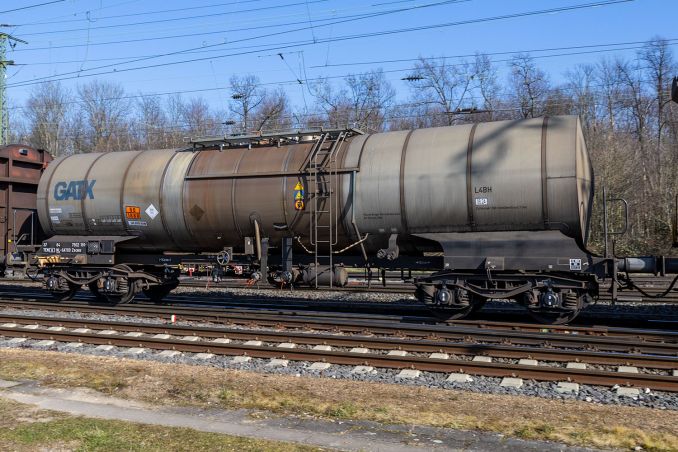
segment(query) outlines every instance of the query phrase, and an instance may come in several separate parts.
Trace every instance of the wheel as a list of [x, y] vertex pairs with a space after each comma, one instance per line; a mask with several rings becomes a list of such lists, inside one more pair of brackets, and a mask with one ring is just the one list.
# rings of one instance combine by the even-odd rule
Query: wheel
[[77, 292], [82, 286], [68, 282], [68, 289], [65, 291], [51, 292], [53, 298], [60, 302], [63, 301], [67, 301], [72, 300]]
[[171, 291], [177, 287], [178, 283], [173, 284], [168, 284], [156, 286], [147, 289], [143, 289], [144, 295], [150, 299], [153, 303], [162, 304], [163, 300]]
[[557, 325], [565, 324], [571, 322], [580, 312], [584, 304], [585, 294], [581, 295], [574, 292], [566, 292], [562, 294], [562, 306], [568, 309], [559, 311], [555, 310], [550, 311], [548, 310], [528, 309], [529, 315], [535, 320], [540, 323], [546, 324]]
[[[121, 281], [126, 282], [127, 288], [123, 293], [119, 294], [106, 294], [105, 296], [109, 303], [114, 305], [121, 304], [126, 304], [131, 302], [134, 298], [138, 292], [137, 281], [133, 279], [127, 278], [121, 278]], [[119, 264], [114, 267], [114, 269], [118, 269], [122, 271], [128, 272], [132, 272], [132, 269], [128, 266], [123, 264]]]
[[463, 307], [455, 309], [448, 307], [440, 307], [430, 306], [429, 309], [435, 317], [443, 321], [463, 319], [472, 313], [480, 310], [487, 301], [487, 299], [466, 290], [455, 290], [455, 295], [462, 305], [467, 305]]

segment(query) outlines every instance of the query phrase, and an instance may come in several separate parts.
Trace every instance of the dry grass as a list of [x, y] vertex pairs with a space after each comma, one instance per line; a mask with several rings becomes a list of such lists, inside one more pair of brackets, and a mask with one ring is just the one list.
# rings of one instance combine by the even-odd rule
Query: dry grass
[[87, 387], [117, 396], [159, 404], [244, 408], [290, 414], [329, 418], [341, 418], [468, 429], [488, 430], [526, 439], [546, 439], [570, 444], [631, 449], [637, 446], [656, 451], [678, 450], [678, 413], [651, 409], [597, 405], [581, 402], [548, 400], [536, 398], [495, 395], [394, 385], [272, 375], [185, 365], [171, 365], [144, 361], [9, 349], [0, 351], [0, 378], [15, 379], [36, 379], [47, 385], [59, 387]]
[[128, 422], [100, 420], [66, 415], [35, 409], [28, 405], [19, 404], [0, 397], [0, 451], [31, 451], [38, 450], [65, 451], [79, 450], [94, 451], [215, 451], [263, 451], [267, 452], [318, 451], [322, 449], [294, 445], [286, 443], [265, 441], [201, 432], [185, 428], [174, 428], [137, 424]]

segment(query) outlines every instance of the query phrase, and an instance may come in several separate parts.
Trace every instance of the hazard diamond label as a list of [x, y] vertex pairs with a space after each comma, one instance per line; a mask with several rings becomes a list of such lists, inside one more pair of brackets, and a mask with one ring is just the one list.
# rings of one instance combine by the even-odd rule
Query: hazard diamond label
[[146, 214], [152, 219], [153, 219], [160, 213], [153, 204], [150, 204], [145, 211]]

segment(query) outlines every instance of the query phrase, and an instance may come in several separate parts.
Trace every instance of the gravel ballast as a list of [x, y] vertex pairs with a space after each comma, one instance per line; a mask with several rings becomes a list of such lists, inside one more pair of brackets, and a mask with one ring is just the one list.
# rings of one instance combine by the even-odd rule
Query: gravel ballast
[[44, 350], [100, 356], [104, 356], [171, 363], [208, 366], [227, 369], [238, 369], [269, 374], [281, 374], [299, 377], [315, 377], [398, 384], [423, 387], [464, 390], [479, 393], [520, 395], [562, 400], [577, 400], [593, 403], [655, 408], [659, 409], [678, 410], [678, 395], [671, 393], [652, 391], [640, 388], [640, 394], [636, 397], [618, 396], [614, 388], [585, 385], [580, 385], [579, 394], [557, 392], [557, 382], [539, 382], [525, 379], [521, 388], [500, 387], [501, 378], [478, 376], [472, 376], [472, 381], [467, 383], [447, 382], [448, 373], [421, 372], [418, 378], [409, 379], [397, 378], [400, 370], [392, 369], [376, 368], [366, 373], [353, 373], [354, 366], [332, 365], [326, 370], [316, 371], [309, 369], [311, 363], [299, 361], [291, 361], [285, 366], [269, 366], [270, 359], [253, 358], [245, 362], [236, 364], [231, 356], [216, 355], [199, 360], [194, 353], [184, 353], [174, 356], [162, 356], [160, 351], [146, 350], [142, 353], [131, 354], [128, 347], [114, 347], [109, 350], [103, 350], [94, 345], [85, 344], [75, 348], [64, 342], [58, 342], [48, 346], [38, 346], [39, 340], [28, 340], [18, 344], [11, 344], [7, 338], [0, 338], [0, 348], [15, 348]]

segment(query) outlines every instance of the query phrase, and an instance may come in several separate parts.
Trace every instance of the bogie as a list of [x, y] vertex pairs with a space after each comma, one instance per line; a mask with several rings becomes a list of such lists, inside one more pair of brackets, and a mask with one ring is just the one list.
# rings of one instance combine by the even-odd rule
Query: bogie
[[481, 309], [488, 300], [495, 299], [513, 300], [527, 308], [529, 315], [541, 323], [554, 324], [565, 323], [574, 319], [590, 299], [590, 293], [597, 293], [597, 284], [592, 278], [574, 278], [570, 275], [554, 274], [526, 274], [496, 273], [488, 277], [487, 273], [464, 273], [444, 272], [417, 280], [417, 298], [439, 316], [448, 316], [448, 318], [461, 318]]
[[45, 288], [49, 291], [60, 301], [70, 300], [81, 286], [86, 286], [94, 297], [96, 303], [104, 303], [113, 305], [131, 303], [139, 293], [144, 292], [155, 302], [159, 302], [172, 290], [178, 285], [177, 273], [173, 270], [164, 269], [153, 272], [149, 272], [142, 268], [133, 268], [128, 265], [120, 264], [112, 267], [88, 267], [66, 266], [52, 267], [44, 271], [45, 275]]

